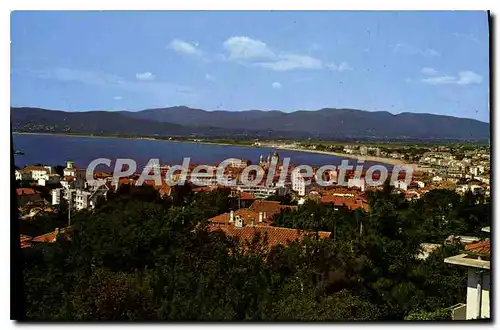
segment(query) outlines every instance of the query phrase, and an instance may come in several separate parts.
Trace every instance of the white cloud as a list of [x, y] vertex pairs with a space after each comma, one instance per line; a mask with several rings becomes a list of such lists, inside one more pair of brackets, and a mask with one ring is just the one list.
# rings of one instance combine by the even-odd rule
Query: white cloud
[[274, 59], [276, 55], [267, 45], [267, 44], [259, 40], [255, 40], [248, 37], [242, 36], [234, 36], [226, 40], [223, 44], [224, 48], [228, 51], [229, 55], [228, 58], [231, 60], [245, 60], [268, 59]]
[[285, 71], [297, 69], [320, 69], [323, 65], [321, 61], [315, 58], [305, 55], [289, 54], [279, 55], [279, 58], [274, 61], [270, 62], [262, 62], [256, 63], [256, 65], [276, 71]]
[[116, 100], [121, 100], [124, 98], [120, 96], [114, 96], [113, 99]]
[[[326, 67], [320, 59], [304, 54], [282, 51], [269, 46], [263, 41], [243, 36], [235, 36], [227, 39], [223, 44], [224, 49], [227, 51], [227, 55], [224, 59], [245, 65], [257, 66], [276, 71], [286, 71], [300, 69], [322, 69]], [[342, 67], [341, 71], [349, 69], [346, 62]]]
[[179, 39], [175, 39], [170, 42], [170, 43], [168, 47], [173, 50], [179, 53], [184, 54], [190, 55], [203, 56], [204, 52], [201, 50], [197, 48], [198, 44], [194, 45], [185, 41]]
[[137, 72], [136, 77], [138, 80], [142, 80], [146, 81], [149, 80], [153, 80], [155, 79], [155, 75], [150, 72], [146, 72], [142, 73], [138, 73]]
[[206, 73], [205, 78], [207, 81], [215, 82], [216, 78], [213, 76], [209, 74], [207, 74]]
[[421, 49], [417, 47], [408, 44], [402, 43], [400, 43], [394, 46], [393, 47], [393, 52], [396, 53], [404, 53], [410, 55], [418, 55], [426, 57], [434, 57], [442, 55], [436, 50], [431, 48], [427, 48]]
[[457, 82], [457, 84], [461, 85], [476, 84], [480, 84], [482, 81], [482, 76], [471, 71], [462, 71], [460, 72], [459, 73], [459, 78]]
[[350, 70], [354, 70], [353, 69], [348, 63], [344, 62], [343, 62], [338, 65], [335, 63], [333, 62], [326, 65], [327, 68], [333, 71], [341, 72]]
[[453, 76], [449, 75], [441, 76], [427, 78], [423, 78], [420, 80], [424, 83], [433, 85], [452, 84], [460, 85], [479, 84], [482, 82], [482, 77], [478, 74], [471, 71], [460, 71], [457, 76]]
[[281, 89], [282, 87], [281, 83], [277, 82], [273, 82], [272, 84], [272, 88], [275, 89]]
[[439, 72], [433, 68], [429, 67], [424, 67], [423, 69], [422, 67], [421, 73], [425, 75], [435, 75]]

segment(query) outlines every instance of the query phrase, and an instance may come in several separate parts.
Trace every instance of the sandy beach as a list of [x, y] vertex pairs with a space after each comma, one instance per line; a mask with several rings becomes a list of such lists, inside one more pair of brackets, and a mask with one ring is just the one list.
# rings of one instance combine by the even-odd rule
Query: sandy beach
[[375, 162], [384, 164], [393, 165], [393, 166], [398, 165], [409, 165], [413, 167], [414, 171], [424, 172], [427, 170], [422, 168], [416, 164], [410, 164], [398, 159], [382, 157], [372, 156], [367, 155], [367, 156], [349, 154], [333, 152], [326, 151], [322, 151], [310, 149], [304, 149], [288, 147], [277, 147], [277, 149], [290, 150], [290, 151], [305, 152], [323, 154], [336, 156], [344, 158], [360, 160]]

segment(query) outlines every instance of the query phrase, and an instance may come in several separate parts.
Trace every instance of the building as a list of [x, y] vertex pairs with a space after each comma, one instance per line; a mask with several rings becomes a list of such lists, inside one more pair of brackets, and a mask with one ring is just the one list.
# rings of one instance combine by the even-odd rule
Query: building
[[262, 185], [250, 186], [238, 185], [237, 187], [237, 191], [241, 193], [245, 192], [248, 193], [252, 194], [255, 198], [260, 199], [265, 199], [276, 194], [278, 189], [276, 188], [278, 187], [270, 187]]
[[349, 179], [348, 180], [348, 188], [354, 188], [352, 187], [360, 188], [362, 192], [364, 192], [366, 188], [365, 178], [351, 178]]
[[30, 181], [31, 179], [31, 172], [24, 169], [17, 169], [16, 168], [15, 173], [16, 180], [23, 181]]
[[250, 206], [249, 208], [241, 208], [237, 210], [224, 213], [209, 219], [208, 222], [212, 225], [236, 225], [237, 222], [243, 225], [260, 225], [260, 226], [272, 224], [274, 215], [285, 210], [295, 210], [297, 206], [280, 205], [280, 202], [272, 201], [255, 200]]
[[246, 225], [240, 222], [239, 222], [234, 226], [210, 226], [209, 231], [220, 231], [227, 235], [236, 239], [243, 243], [251, 243], [257, 235], [260, 237], [262, 245], [260, 247], [264, 253], [268, 252], [272, 247], [279, 245], [285, 246], [291, 242], [302, 241], [307, 237], [323, 239], [330, 237], [331, 233], [329, 232], [307, 232], [297, 229], [277, 227], [266, 226]]
[[467, 291], [466, 314], [466, 319], [490, 318], [491, 279], [490, 272], [490, 259], [491, 255], [490, 240], [478, 242], [466, 245], [464, 253], [444, 259], [445, 263], [466, 267], [468, 270]]
[[87, 209], [89, 208], [93, 209], [96, 205], [99, 198], [102, 197], [106, 199], [109, 188], [105, 183], [99, 187], [93, 190], [87, 189], [71, 189], [59, 188], [51, 190], [52, 198], [52, 205], [59, 205], [61, 202], [61, 198], [65, 199], [71, 207], [77, 210]]
[[364, 200], [360, 198], [341, 197], [341, 196], [328, 195], [326, 196], [322, 196], [320, 202], [324, 204], [333, 204], [336, 208], [341, 207], [345, 207], [351, 210], [361, 209], [368, 213], [369, 207], [368, 203]]
[[61, 179], [59, 175], [57, 174], [49, 174], [42, 178], [38, 179], [38, 185], [40, 186], [44, 186], [49, 185], [56, 184], [60, 183]]
[[291, 177], [292, 186], [292, 190], [296, 192], [298, 196], [305, 196], [306, 194], [306, 184], [305, 180], [301, 174], [295, 171], [293, 171]]
[[194, 184], [198, 186], [213, 186], [217, 185], [217, 167], [215, 166], [209, 166], [205, 171], [194, 174], [192, 172], [189, 176], [189, 181]]
[[31, 188], [20, 188], [16, 189], [18, 207], [22, 207], [30, 203], [34, 203], [42, 201], [40, 194], [33, 189]]
[[404, 191], [408, 190], [408, 185], [405, 181], [401, 180], [395, 180], [393, 184], [395, 188], [400, 189]]
[[32, 180], [37, 181], [40, 179], [45, 178], [53, 172], [51, 167], [49, 166], [26, 166], [25, 168], [16, 170], [15, 172], [16, 180], [23, 180], [30, 181]]
[[68, 161], [65, 169], [63, 169], [63, 176], [66, 177], [72, 177], [81, 180], [85, 180], [86, 178], [86, 169], [82, 168], [78, 168], [74, 166], [74, 162], [70, 161]]

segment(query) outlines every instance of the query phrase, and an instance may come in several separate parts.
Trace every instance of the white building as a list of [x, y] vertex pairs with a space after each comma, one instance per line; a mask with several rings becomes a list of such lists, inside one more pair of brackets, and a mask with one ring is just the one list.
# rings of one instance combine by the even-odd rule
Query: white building
[[489, 240], [467, 245], [465, 253], [450, 257], [445, 259], [444, 262], [456, 265], [468, 267], [467, 295], [466, 308], [466, 319], [490, 318], [491, 279], [490, 272], [490, 243]]
[[81, 180], [85, 180], [86, 178], [86, 169], [82, 168], [79, 168], [75, 167], [73, 162], [69, 161], [68, 160], [66, 168], [63, 171], [64, 178], [65, 177], [74, 177]]
[[269, 197], [275, 195], [278, 189], [277, 187], [268, 187], [260, 185], [254, 186], [248, 186], [238, 185], [237, 187], [237, 191], [242, 192], [246, 192], [251, 194], [256, 198], [260, 199], [264, 199]]
[[38, 179], [38, 185], [43, 186], [45, 186], [49, 184], [55, 184], [59, 183], [61, 179], [59, 175], [57, 174], [49, 174], [51, 175], [46, 175], [45, 177]]
[[439, 176], [434, 176], [432, 179], [433, 182], [439, 182], [443, 181], [443, 178]]
[[366, 187], [365, 179], [363, 178], [352, 178], [348, 179], [348, 188], [352, 188], [354, 187], [359, 188], [362, 190], [360, 191], [365, 191]]
[[394, 187], [400, 189], [404, 191], [408, 190], [408, 183], [402, 180], [397, 180], [393, 182], [394, 186]]
[[206, 169], [207, 170], [202, 172], [196, 173], [191, 173], [190, 176], [190, 181], [194, 184], [198, 186], [213, 186], [217, 185], [217, 167], [215, 166], [210, 166], [210, 167]]
[[27, 166], [23, 169], [17, 170], [15, 172], [16, 176], [16, 180], [32, 180], [37, 181], [40, 179], [48, 177], [48, 175], [52, 174], [52, 168], [49, 166]]
[[[80, 210], [90, 208], [95, 208], [97, 201], [100, 196], [106, 198], [109, 188], [105, 185], [101, 185], [100, 187], [92, 191], [91, 190], [77, 189], [70, 189], [58, 188], [52, 190], [52, 205], [57, 205], [61, 203], [61, 198], [65, 199], [70, 204], [73, 209]], [[69, 200], [71, 197], [71, 201]]]
[[31, 172], [23, 169], [17, 169], [16, 171], [15, 169], [15, 174], [16, 180], [25, 181], [30, 181], [31, 179]]
[[292, 171], [291, 179], [292, 183], [292, 190], [294, 190], [298, 195], [299, 196], [305, 196], [306, 194], [306, 184], [305, 180], [301, 174], [294, 171]]

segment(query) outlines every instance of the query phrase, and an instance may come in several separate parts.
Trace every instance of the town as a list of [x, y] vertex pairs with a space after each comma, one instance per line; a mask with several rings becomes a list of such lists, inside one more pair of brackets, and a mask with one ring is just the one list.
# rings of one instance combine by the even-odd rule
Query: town
[[[174, 172], [174, 179], [186, 179], [185, 186], [171, 186], [163, 181], [160, 186], [153, 180], [145, 180], [142, 185], [153, 190], [164, 200], [172, 199], [178, 190], [188, 189], [193, 195], [222, 192], [233, 201], [230, 208], [214, 216], [205, 219], [209, 232], [221, 232], [237, 240], [252, 241], [264, 235], [267, 239], [263, 247], [266, 252], [277, 246], [284, 246], [314, 235], [314, 231], [301, 229], [287, 223], [293, 214], [299, 214], [314, 204], [331, 206], [334, 212], [351, 212], [368, 215], [371, 211], [370, 193], [387, 189], [387, 184], [375, 187], [367, 185], [363, 176], [355, 178], [353, 170], [346, 173], [347, 186], [337, 186], [338, 170], [323, 171], [322, 175], [332, 185], [324, 186], [313, 183], [307, 184], [303, 176], [293, 171], [294, 165], [287, 167], [284, 184], [278, 184], [283, 166], [278, 152], [259, 156], [257, 163], [266, 173], [258, 185], [246, 185], [241, 182], [242, 170], [253, 162], [249, 160], [232, 160], [225, 169], [224, 176], [235, 185], [226, 188], [218, 183], [214, 164], [203, 164], [207, 172], [198, 177], [192, 170], [200, 164], [190, 164], [185, 178], [180, 172]], [[25, 250], [41, 243], [50, 243], [62, 238], [71, 237], [72, 219], [81, 212], [92, 212], [106, 204], [107, 199], [127, 187], [136, 186], [141, 173], [138, 172], [115, 181], [111, 172], [94, 172], [94, 180], [87, 181], [85, 168], [77, 167], [74, 162], [68, 161], [65, 166], [30, 165], [15, 170], [17, 199], [21, 223], [36, 223], [41, 216], [67, 211], [67, 225], [55, 228], [48, 232], [35, 235], [30, 232], [21, 233], [21, 245]], [[434, 191], [446, 190], [461, 196], [472, 195], [475, 204], [486, 203], [490, 199], [489, 174], [489, 149], [466, 150], [460, 155], [448, 148], [437, 147], [431, 150], [422, 150], [416, 157], [418, 167], [410, 181], [402, 179], [406, 173], [400, 173], [401, 179], [395, 181], [391, 191], [391, 195], [403, 197], [408, 202], [418, 201]], [[489, 240], [457, 233], [448, 236], [443, 242], [420, 242], [419, 259], [424, 260], [434, 251], [444, 245], [454, 243], [465, 244], [466, 254], [460, 254], [446, 258], [442, 262], [468, 267], [469, 287], [466, 301], [446, 309], [452, 319], [467, 319], [479, 317], [489, 317], [489, 273], [477, 273], [475, 269], [489, 269]], [[372, 152], [380, 157], [381, 149], [374, 148], [345, 146], [343, 151], [365, 155]], [[320, 225], [314, 226], [318, 239], [326, 239], [336, 235]], [[160, 165], [163, 177], [172, 165]], [[276, 173], [270, 173], [269, 168], [273, 162], [278, 164]], [[406, 158], [408, 154], [395, 152], [390, 155]], [[489, 232], [489, 228], [484, 227], [482, 232]], [[477, 290], [481, 290], [482, 294], [478, 296]], [[470, 283], [478, 283], [474, 288]], [[362, 224], [359, 230], [363, 232]]]

